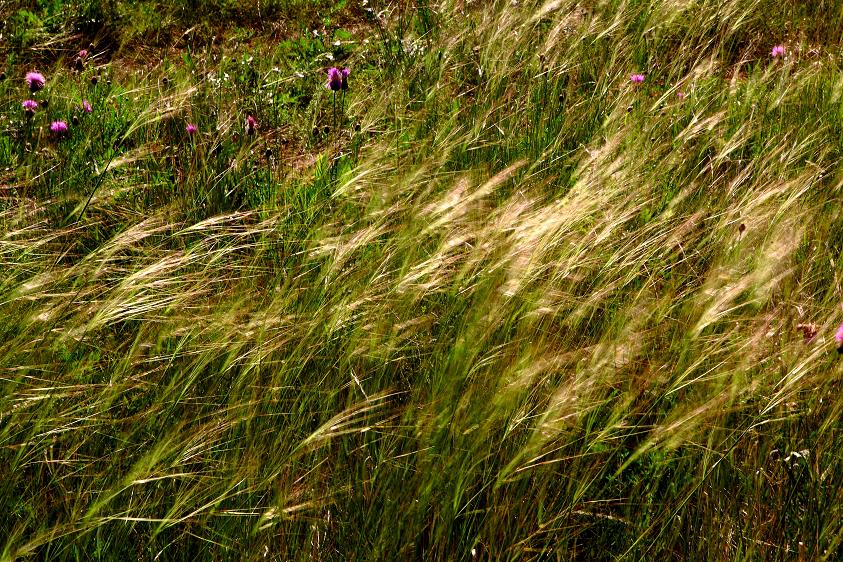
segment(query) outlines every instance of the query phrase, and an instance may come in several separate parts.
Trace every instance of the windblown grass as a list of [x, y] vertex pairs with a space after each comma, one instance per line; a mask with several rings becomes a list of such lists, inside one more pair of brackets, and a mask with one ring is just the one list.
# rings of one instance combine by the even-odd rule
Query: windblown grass
[[[368, 2], [323, 16], [320, 33], [301, 14], [286, 13], [292, 29], [273, 37], [204, 43], [139, 65], [112, 34], [81, 72], [67, 70], [75, 30], [67, 28], [62, 45], [18, 50], [0, 83], [0, 559], [463, 560], [823, 560], [839, 559], [843, 535], [842, 377], [833, 334], [840, 320], [843, 5], [838, 1], [786, 3], [762, 0]], [[42, 60], [56, 60], [41, 98], [51, 102], [28, 122], [20, 111], [23, 73]], [[353, 69], [338, 128], [323, 70], [339, 61]], [[55, 118], [78, 115], [67, 140], [50, 139], [45, 125]], [[342, 35], [324, 17], [353, 22]], [[260, 128], [250, 137], [242, 127], [255, 114]], [[784, 44], [784, 58], [772, 58], [772, 45]], [[199, 134], [187, 136], [186, 122], [198, 123]], [[75, 109], [86, 98], [95, 111]]]

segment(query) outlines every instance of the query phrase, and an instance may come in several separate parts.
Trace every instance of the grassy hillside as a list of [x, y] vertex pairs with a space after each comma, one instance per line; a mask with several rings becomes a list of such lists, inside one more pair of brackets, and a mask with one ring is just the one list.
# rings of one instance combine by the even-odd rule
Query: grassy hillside
[[[843, 380], [835, 333], [843, 318], [843, 2], [779, 0], [358, 0], [35, 1], [0, 3], [3, 66], [0, 99], [0, 560], [839, 560], [843, 553]], [[347, 91], [326, 88], [329, 67], [350, 68]], [[31, 93], [26, 73], [42, 72], [45, 86]]]

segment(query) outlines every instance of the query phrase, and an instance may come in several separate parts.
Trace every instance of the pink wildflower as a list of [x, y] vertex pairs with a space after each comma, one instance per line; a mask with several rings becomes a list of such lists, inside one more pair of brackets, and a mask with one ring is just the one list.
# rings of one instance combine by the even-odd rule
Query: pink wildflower
[[329, 80], [327, 84], [328, 88], [335, 92], [340, 90], [342, 87], [342, 76], [341, 72], [338, 68], [334, 67], [328, 70], [328, 74]]
[[341, 77], [341, 90], [348, 90], [348, 77], [350, 74], [350, 69], [346, 67], [340, 71]]
[[22, 102], [22, 107], [25, 112], [28, 116], [32, 116], [35, 112], [38, 107], [38, 103], [34, 100], [29, 99]]
[[39, 90], [43, 88], [46, 82], [45, 77], [40, 73], [34, 71], [26, 73], [25, 79], [30, 89], [30, 91], [34, 92]]
[[197, 133], [198, 131], [198, 127], [194, 124], [189, 122], [186, 126], [186, 132], [191, 136]]
[[843, 324], [841, 324], [838, 328], [835, 334], [835, 340], [838, 345], [839, 346], [843, 346]]
[[684, 100], [686, 96], [686, 93], [682, 91], [677, 91], [676, 94], [677, 98], [681, 99], [679, 100]]
[[50, 125], [50, 129], [52, 133], [58, 136], [64, 136], [68, 131], [68, 124], [64, 121], [59, 120], [53, 121]]
[[636, 83], [640, 83], [644, 82], [645, 78], [646, 77], [642, 74], [632, 74], [630, 77], [631, 82]]
[[82, 100], [82, 108], [85, 113], [91, 113], [92, 111], [92, 107], [88, 100]]
[[77, 55], [79, 59], [83, 59], [87, 58], [88, 54], [88, 51], [85, 49], [83, 49], [79, 51], [78, 55]]
[[257, 126], [257, 121], [252, 115], [248, 115], [246, 121], [246, 130], [248, 135], [254, 134], [255, 130]]
[[785, 50], [784, 46], [780, 44], [773, 47], [771, 53], [772, 57], [776, 58], [785, 55]]

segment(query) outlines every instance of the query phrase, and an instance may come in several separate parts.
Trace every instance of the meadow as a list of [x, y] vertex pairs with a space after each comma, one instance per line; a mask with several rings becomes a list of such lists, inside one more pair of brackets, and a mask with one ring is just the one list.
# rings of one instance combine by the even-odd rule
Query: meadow
[[0, 4], [0, 561], [25, 560], [449, 560], [841, 560], [843, 554], [843, 244], [843, 0], [21, 0]]

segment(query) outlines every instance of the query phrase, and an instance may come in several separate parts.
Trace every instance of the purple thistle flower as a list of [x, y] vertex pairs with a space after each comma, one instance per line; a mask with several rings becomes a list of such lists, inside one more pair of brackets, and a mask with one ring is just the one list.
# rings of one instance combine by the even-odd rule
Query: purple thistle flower
[[836, 333], [835, 334], [835, 340], [839, 347], [843, 345], [843, 324], [841, 324], [837, 329]]
[[34, 100], [29, 99], [22, 102], [22, 107], [27, 116], [32, 116], [35, 112], [38, 107], [38, 103]]
[[348, 77], [350, 74], [350, 69], [346, 67], [341, 70], [341, 89], [343, 90], [347, 90], [348, 88]]
[[64, 121], [59, 120], [53, 121], [50, 125], [50, 131], [57, 136], [61, 136], [65, 135], [68, 131], [68, 124]]
[[92, 107], [88, 100], [82, 100], [82, 108], [85, 113], [92, 113]]
[[338, 68], [334, 67], [328, 70], [328, 74], [329, 80], [327, 84], [328, 88], [335, 92], [340, 90], [342, 87], [342, 77], [341, 72]]
[[775, 58], [782, 56], [782, 58], [785, 54], [785, 47], [780, 44], [773, 47], [771, 53], [772, 57]]
[[88, 54], [88, 51], [85, 49], [83, 49], [79, 51], [78, 55], [77, 55], [79, 59], [83, 59], [87, 58]]
[[636, 83], [640, 83], [644, 82], [645, 78], [646, 77], [642, 74], [632, 74], [630, 77], [631, 82]]
[[198, 127], [194, 124], [189, 122], [186, 126], [186, 132], [190, 135], [192, 136], [198, 132]]
[[246, 121], [246, 130], [248, 135], [254, 134], [255, 130], [257, 127], [257, 121], [252, 115], [248, 115]]
[[25, 79], [30, 89], [30, 91], [34, 92], [39, 90], [43, 88], [46, 82], [45, 77], [40, 73], [34, 71], [26, 73]]
[[682, 91], [678, 91], [677, 90], [676, 95], [680, 100], [684, 100], [686, 96], [686, 93]]

